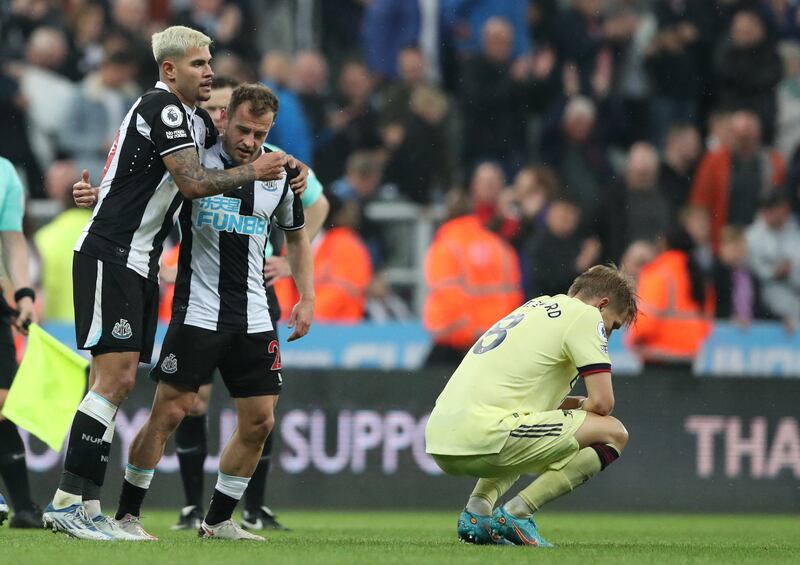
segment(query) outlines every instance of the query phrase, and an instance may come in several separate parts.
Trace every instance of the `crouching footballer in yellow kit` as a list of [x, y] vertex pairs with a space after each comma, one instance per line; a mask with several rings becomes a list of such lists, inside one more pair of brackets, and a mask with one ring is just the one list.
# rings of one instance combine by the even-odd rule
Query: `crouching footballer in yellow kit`
[[[426, 428], [426, 448], [445, 473], [480, 477], [458, 521], [458, 537], [465, 542], [480, 544], [512, 544], [551, 547], [538, 532], [533, 516], [543, 505], [575, 489], [617, 459], [627, 443], [628, 433], [620, 421], [610, 416], [614, 403], [608, 345], [610, 332], [634, 321], [638, 311], [633, 283], [613, 266], [595, 266], [577, 277], [566, 295], [544, 296], [529, 301], [498, 322], [475, 343], [438, 397]], [[538, 473], [538, 478], [501, 507], [494, 508], [497, 501], [523, 474]], [[584, 378], [588, 397], [567, 396], [579, 378]]]

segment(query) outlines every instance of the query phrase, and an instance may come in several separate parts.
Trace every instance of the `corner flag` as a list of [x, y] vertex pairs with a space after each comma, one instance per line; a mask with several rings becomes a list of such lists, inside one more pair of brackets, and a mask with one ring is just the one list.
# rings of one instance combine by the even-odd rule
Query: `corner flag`
[[50, 335], [37, 325], [32, 324], [29, 329], [26, 351], [3, 406], [2, 415], [36, 436], [56, 452], [60, 452], [78, 406], [85, 393], [87, 381], [86, 372], [89, 362]]

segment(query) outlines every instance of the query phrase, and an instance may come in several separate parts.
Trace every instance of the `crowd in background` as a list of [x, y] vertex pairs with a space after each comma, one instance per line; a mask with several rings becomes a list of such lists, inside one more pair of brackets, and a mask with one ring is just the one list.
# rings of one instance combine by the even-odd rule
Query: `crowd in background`
[[[280, 97], [280, 111], [269, 140], [312, 166], [335, 204], [335, 224], [350, 227], [367, 253], [372, 281], [359, 281], [360, 300], [391, 295], [379, 272], [392, 261], [391, 233], [362, 213], [371, 201], [404, 201], [447, 209], [447, 221], [435, 238], [425, 267], [432, 294], [423, 316], [435, 336], [446, 336], [455, 323], [469, 344], [497, 314], [464, 321], [465, 300], [493, 296], [504, 310], [526, 297], [563, 292], [578, 272], [598, 262], [614, 261], [640, 281], [640, 293], [655, 305], [633, 339], [645, 340], [662, 313], [691, 318], [692, 329], [670, 327], [669, 332], [704, 335], [711, 315], [747, 324], [757, 318], [781, 319], [792, 332], [800, 319], [800, 229], [794, 217], [800, 210], [800, 1], [791, 0], [5, 0], [0, 1], [0, 118], [5, 127], [0, 140], [0, 154], [17, 165], [31, 198], [70, 202], [68, 191], [84, 167], [98, 183], [108, 151], [128, 106], [158, 78], [148, 43], [152, 32], [174, 23], [198, 28], [215, 39], [213, 66], [216, 74], [269, 85]], [[33, 236], [42, 259], [42, 282], [64, 280], [55, 265], [68, 250], [87, 212], [67, 210]], [[47, 307], [52, 317], [68, 315], [68, 308]]]

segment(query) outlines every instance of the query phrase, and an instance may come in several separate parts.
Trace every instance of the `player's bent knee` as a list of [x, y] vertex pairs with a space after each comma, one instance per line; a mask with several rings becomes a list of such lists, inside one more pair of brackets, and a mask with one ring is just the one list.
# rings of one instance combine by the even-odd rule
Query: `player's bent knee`
[[619, 422], [619, 428], [614, 434], [614, 445], [619, 448], [620, 452], [628, 445], [628, 431], [626, 427], [622, 425], [622, 422], [616, 421]]
[[611, 442], [621, 452], [626, 446], [628, 442], [629, 436], [628, 432], [624, 425], [618, 419], [614, 419], [615, 423], [614, 428], [611, 433]]

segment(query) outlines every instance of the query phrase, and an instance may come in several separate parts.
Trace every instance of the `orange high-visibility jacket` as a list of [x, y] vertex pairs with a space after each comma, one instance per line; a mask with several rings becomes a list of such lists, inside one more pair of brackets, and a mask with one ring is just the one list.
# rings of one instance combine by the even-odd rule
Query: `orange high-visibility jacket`
[[[689, 199], [690, 204], [706, 208], [710, 214], [711, 222], [711, 239], [714, 250], [718, 250], [720, 233], [728, 221], [732, 156], [731, 150], [727, 147], [722, 147], [716, 150], [707, 152], [701, 161], [695, 177]], [[768, 150], [768, 169], [769, 179], [773, 187], [778, 187], [783, 185], [786, 173], [786, 166], [782, 156], [776, 150]]]
[[437, 232], [425, 258], [425, 276], [428, 292], [423, 315], [424, 326], [433, 334], [434, 343], [464, 350], [471, 346], [479, 336], [500, 319], [521, 304], [523, 298], [519, 262], [514, 249], [500, 237], [484, 227], [476, 216], [464, 216], [449, 221], [442, 225]]
[[638, 352], [645, 361], [691, 361], [696, 356], [712, 328], [714, 299], [711, 292], [707, 292], [706, 303], [702, 308], [692, 299], [686, 252], [670, 250], [659, 255], [641, 271], [638, 287], [640, 315], [635, 325], [630, 328], [627, 337], [628, 345]]
[[[345, 227], [337, 227], [321, 233], [319, 242], [315, 242], [314, 257], [315, 321], [322, 322], [354, 323], [363, 320], [367, 289], [372, 279], [372, 266], [368, 249], [356, 231]], [[283, 319], [287, 319], [299, 297], [292, 278], [286, 278], [276, 282], [275, 289], [281, 306]]]
[[[171, 317], [175, 286], [174, 283], [165, 283], [161, 282], [161, 293], [159, 307], [159, 321], [162, 323], [169, 323]], [[163, 252], [161, 259], [161, 266], [177, 267], [180, 249], [180, 245], [176, 245], [171, 248]]]

